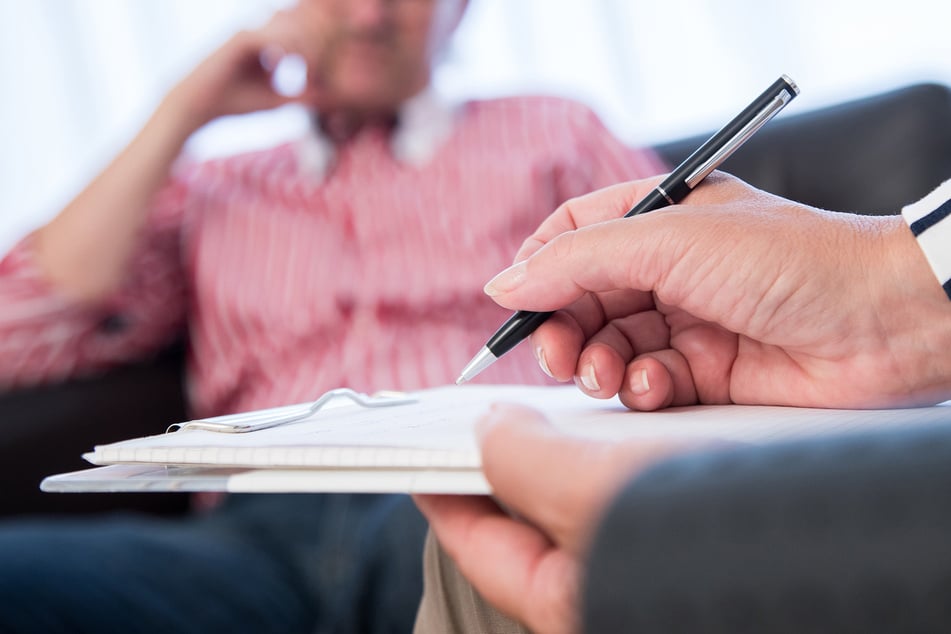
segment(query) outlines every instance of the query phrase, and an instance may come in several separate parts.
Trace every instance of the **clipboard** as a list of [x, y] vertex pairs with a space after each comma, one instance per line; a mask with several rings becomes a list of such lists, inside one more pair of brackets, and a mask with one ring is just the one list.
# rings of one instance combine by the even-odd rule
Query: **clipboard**
[[55, 493], [179, 492], [284, 493], [405, 493], [489, 495], [492, 489], [479, 469], [376, 469], [372, 471], [321, 469], [253, 469], [173, 466], [149, 464], [123, 464], [91, 468], [47, 477], [41, 483], [41, 491]]
[[402, 394], [355, 395], [351, 389], [333, 390], [311, 403], [212, 419], [191, 420], [174, 427], [177, 431], [98, 446], [83, 456], [97, 468], [47, 477], [40, 486], [45, 491], [72, 492], [101, 491], [361, 492], [490, 494], [490, 489], [481, 471], [481, 457], [475, 431], [475, 424], [494, 402], [518, 403], [541, 411], [556, 426], [571, 434], [606, 441], [709, 441], [757, 444], [798, 437], [856, 432], [896, 426], [951, 424], [951, 402], [932, 407], [886, 410], [847, 410], [735, 405], [702, 405], [651, 412], [631, 412], [616, 399], [592, 399], [573, 386], [466, 385], [446, 386]]

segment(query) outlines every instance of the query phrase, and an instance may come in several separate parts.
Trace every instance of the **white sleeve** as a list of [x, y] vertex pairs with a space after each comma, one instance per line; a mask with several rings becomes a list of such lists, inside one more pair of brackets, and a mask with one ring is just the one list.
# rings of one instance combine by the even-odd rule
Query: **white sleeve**
[[902, 215], [916, 238], [934, 272], [951, 300], [951, 181], [947, 181], [919, 201], [903, 208]]

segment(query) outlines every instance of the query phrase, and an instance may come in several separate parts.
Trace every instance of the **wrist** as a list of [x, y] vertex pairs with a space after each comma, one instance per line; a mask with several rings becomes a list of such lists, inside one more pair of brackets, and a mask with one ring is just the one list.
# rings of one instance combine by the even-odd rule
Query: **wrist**
[[895, 360], [896, 375], [894, 384], [905, 392], [895, 395], [896, 402], [910, 402], [916, 404], [939, 402], [951, 398], [951, 357], [945, 352], [951, 349], [951, 302], [914, 235], [901, 217], [896, 216], [881, 220], [881, 249], [877, 251], [882, 268], [872, 267], [869, 271], [881, 273], [884, 283], [873, 285], [875, 296], [873, 300], [886, 333], [886, 343], [890, 353]]
[[174, 87], [164, 98], [156, 110], [152, 120], [167, 133], [184, 142], [189, 136], [216, 117], [200, 105], [202, 101], [193, 97], [187, 85], [183, 83]]

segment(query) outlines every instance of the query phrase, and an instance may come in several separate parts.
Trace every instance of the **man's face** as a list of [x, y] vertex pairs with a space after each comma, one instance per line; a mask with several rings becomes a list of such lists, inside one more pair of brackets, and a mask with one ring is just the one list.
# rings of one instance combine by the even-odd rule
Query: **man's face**
[[463, 4], [460, 0], [300, 0], [294, 12], [313, 43], [313, 54], [309, 56], [309, 81], [315, 86], [320, 97], [315, 105], [321, 110], [342, 109], [368, 112], [393, 111], [404, 101], [424, 88], [429, 80], [433, 53], [446, 39], [458, 20]]

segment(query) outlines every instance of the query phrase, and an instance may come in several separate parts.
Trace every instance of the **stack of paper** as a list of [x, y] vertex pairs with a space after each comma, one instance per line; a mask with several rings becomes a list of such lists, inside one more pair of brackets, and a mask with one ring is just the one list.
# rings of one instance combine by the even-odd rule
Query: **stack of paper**
[[951, 408], [945, 406], [895, 410], [843, 410], [731, 405], [674, 408], [652, 413], [630, 412], [615, 399], [606, 401], [587, 397], [574, 387], [480, 386], [470, 385], [444, 387], [410, 393], [411, 402], [383, 407], [366, 407], [356, 404], [320, 409], [307, 416], [307, 404], [216, 419], [225, 423], [234, 420], [272, 420], [295, 417], [296, 421], [244, 433], [206, 431], [185, 423], [179, 431], [94, 447], [84, 458], [101, 467], [46, 478], [41, 486], [44, 491], [72, 492], [97, 491], [366, 492], [490, 493], [482, 472], [473, 426], [493, 402], [514, 402], [541, 410], [554, 424], [574, 434], [610, 440], [634, 438], [700, 438], [757, 443], [790, 437], [835, 433], [876, 427], [951, 422]]

